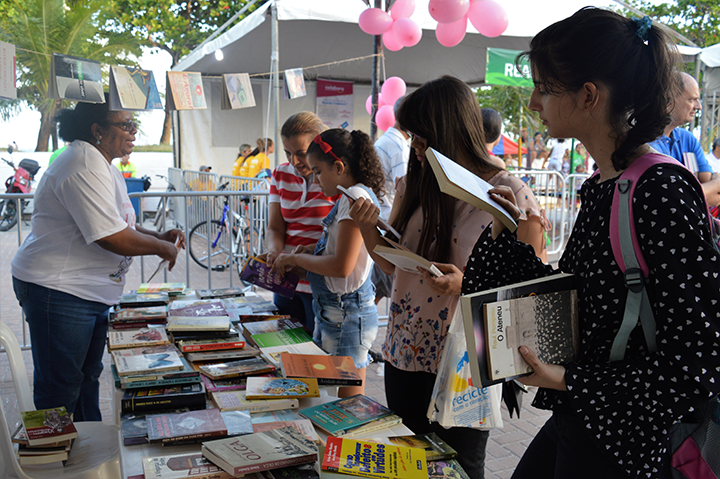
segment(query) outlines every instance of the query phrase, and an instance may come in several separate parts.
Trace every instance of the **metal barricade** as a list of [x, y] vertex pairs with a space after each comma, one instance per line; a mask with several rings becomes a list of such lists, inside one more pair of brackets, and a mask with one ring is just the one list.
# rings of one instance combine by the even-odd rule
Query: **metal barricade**
[[[244, 210], [248, 213], [247, 216], [252, 219], [252, 235], [251, 250], [255, 256], [264, 250], [264, 244], [265, 234], [268, 222], [269, 209], [268, 196], [264, 196], [253, 196], [253, 201], [249, 203], [244, 203], [237, 200], [237, 197], [233, 197], [230, 204], [231, 210], [238, 212]], [[267, 178], [248, 178], [222, 175], [219, 180], [221, 185], [228, 184], [227, 189], [233, 191], [262, 192], [269, 192], [270, 188], [270, 180]]]
[[[183, 171], [182, 180], [183, 188], [178, 190], [191, 192], [206, 191], [214, 191], [219, 187], [218, 174], [196, 171]], [[213, 197], [204, 196], [188, 196], [186, 199], [187, 203], [186, 214], [186, 224], [190, 227], [206, 219], [211, 216], [215, 216], [215, 210], [209, 217], [207, 213], [208, 209], [207, 201], [214, 203]], [[211, 204], [211, 208], [215, 206]]]
[[[187, 230], [187, 219], [185, 215], [186, 207], [186, 200], [184, 196], [182, 197], [168, 197], [167, 200], [170, 206], [169, 210], [174, 217], [177, 224], [181, 226]], [[168, 168], [168, 174], [167, 174], [169, 181], [175, 189], [177, 191], [183, 191], [185, 188], [183, 184], [183, 170], [178, 168]]]

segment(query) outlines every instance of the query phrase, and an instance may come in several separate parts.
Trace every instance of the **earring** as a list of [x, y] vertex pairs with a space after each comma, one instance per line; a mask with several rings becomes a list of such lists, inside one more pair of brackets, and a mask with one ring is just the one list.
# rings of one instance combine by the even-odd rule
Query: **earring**
[[95, 137], [97, 138], [96, 145], [100, 145], [101, 141], [100, 141], [102, 137], [100, 136]]

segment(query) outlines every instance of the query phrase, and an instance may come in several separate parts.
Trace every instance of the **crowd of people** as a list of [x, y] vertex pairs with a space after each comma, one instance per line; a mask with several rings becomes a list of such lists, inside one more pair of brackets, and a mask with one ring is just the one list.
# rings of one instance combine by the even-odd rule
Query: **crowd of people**
[[[503, 161], [489, 153], [500, 134], [501, 119], [495, 110], [481, 110], [471, 88], [451, 75], [431, 80], [396, 102], [396, 124], [374, 144], [365, 132], [326, 128], [316, 114], [301, 111], [287, 119], [280, 132], [287, 162], [272, 170], [265, 260], [279, 273], [295, 270], [304, 276], [293, 299], [274, 296], [280, 312], [301, 320], [329, 354], [351, 356], [363, 375], [371, 360], [369, 349], [378, 332], [377, 297], [390, 298], [390, 315], [382, 349], [387, 405], [416, 433], [435, 432], [458, 452], [458, 460], [471, 478], [482, 478], [488, 431], [461, 427], [446, 429], [426, 418], [447, 333], [461, 295], [564, 272], [576, 275], [580, 324], [580, 356], [563, 365], [545, 365], [524, 345], [519, 351], [535, 372], [519, 381], [539, 388], [533, 404], [553, 413], [522, 457], [513, 478], [602, 478], [669, 477], [670, 463], [667, 437], [675, 421], [696, 421], [709, 397], [720, 391], [715, 375], [720, 368], [720, 309], [716, 305], [720, 282], [720, 254], [709, 223], [707, 206], [717, 206], [720, 181], [682, 126], [697, 107], [697, 83], [676, 70], [677, 55], [665, 33], [646, 19], [628, 19], [612, 12], [588, 7], [538, 33], [527, 52], [535, 86], [528, 107], [538, 113], [555, 144], [550, 150], [539, 132], [529, 142], [529, 158], [547, 160], [549, 168], [561, 172], [563, 161], [590, 154], [598, 170], [581, 188], [582, 207], [557, 270], [547, 264], [545, 233], [550, 227], [528, 184], [507, 172]], [[70, 144], [46, 172], [38, 186], [31, 233], [12, 262], [13, 285], [29, 324], [33, 346], [35, 403], [39, 409], [64, 403], [78, 420], [99, 420], [97, 393], [108, 306], [117, 303], [132, 256], [154, 254], [173, 262], [185, 239], [179, 229], [158, 235], [137, 225], [119, 170], [110, 167], [112, 159], [131, 154], [136, 126], [128, 112], [108, 112], [107, 106], [82, 103], [60, 115], [60, 135]], [[610, 349], [624, 316], [627, 288], [612, 250], [609, 220], [619, 175], [636, 161], [662, 153], [679, 161], [652, 166], [637, 183], [633, 206], [635, 234], [649, 271], [645, 286], [656, 327], [657, 350], [649, 347], [639, 327], [630, 335], [622, 360], [610, 361]], [[443, 193], [425, 155], [428, 148], [437, 150], [491, 185], [490, 194], [519, 224], [513, 233], [491, 214]], [[433, 262], [443, 275], [403, 271], [373, 251], [386, 241], [377, 226], [381, 216], [400, 233], [397, 243]], [[266, 156], [274, 151], [272, 140], [259, 138], [256, 150], [242, 144], [233, 174], [252, 178], [270, 165]], [[363, 386], [340, 389], [341, 397], [363, 392]], [[586, 150], [568, 151], [572, 137]], [[694, 153], [697, 169], [689, 167], [687, 153]], [[720, 143], [714, 142], [712, 155], [716, 162]]]

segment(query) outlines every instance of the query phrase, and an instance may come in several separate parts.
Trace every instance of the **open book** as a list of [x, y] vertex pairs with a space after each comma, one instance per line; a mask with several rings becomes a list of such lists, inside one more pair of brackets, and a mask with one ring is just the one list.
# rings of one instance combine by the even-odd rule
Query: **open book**
[[430, 272], [433, 276], [438, 277], [444, 274], [430, 261], [404, 247], [398, 243], [386, 237], [384, 239], [391, 246], [378, 245], [374, 248], [374, 252], [399, 268], [405, 271], [418, 274], [417, 266]]
[[439, 187], [442, 192], [490, 213], [497, 218], [512, 232], [516, 230], [518, 225], [510, 215], [501, 205], [491, 198], [488, 191], [494, 187], [489, 183], [478, 177], [462, 166], [432, 148], [428, 148], [425, 153], [427, 159], [437, 179]]

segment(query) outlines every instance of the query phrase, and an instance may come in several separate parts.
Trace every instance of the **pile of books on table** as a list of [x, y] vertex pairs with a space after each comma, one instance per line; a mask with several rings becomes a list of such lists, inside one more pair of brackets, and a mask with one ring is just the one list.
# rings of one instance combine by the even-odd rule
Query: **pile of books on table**
[[12, 442], [18, 444], [17, 456], [21, 465], [35, 465], [66, 461], [70, 452], [73, 440], [79, 436], [70, 416], [64, 407], [58, 407], [42, 410], [20, 412], [22, 422], [11, 437]]

